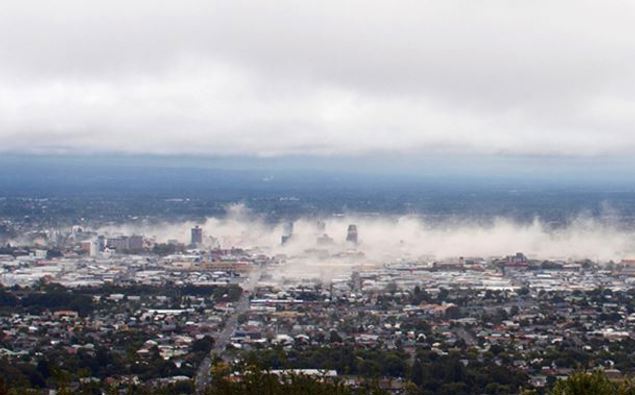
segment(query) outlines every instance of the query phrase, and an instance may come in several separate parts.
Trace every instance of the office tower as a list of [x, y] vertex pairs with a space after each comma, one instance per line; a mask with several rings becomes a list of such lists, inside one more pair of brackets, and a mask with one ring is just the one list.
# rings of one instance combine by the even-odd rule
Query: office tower
[[99, 235], [97, 239], [97, 245], [98, 251], [104, 251], [107, 245], [107, 241], [104, 235]]
[[281, 237], [281, 243], [282, 245], [286, 244], [293, 234], [293, 222], [289, 222], [284, 225], [283, 229], [283, 233]]
[[197, 226], [191, 229], [191, 245], [197, 246], [198, 245], [202, 244], [203, 238], [203, 230], [197, 224]]
[[114, 249], [118, 251], [125, 251], [129, 250], [129, 238], [125, 236], [120, 236], [118, 237], [108, 238], [107, 241], [107, 247], [111, 249]]
[[348, 226], [346, 241], [352, 243], [357, 244], [358, 240], [358, 237], [357, 226], [353, 224], [352, 224]]
[[129, 239], [129, 250], [134, 252], [138, 252], [143, 250], [144, 246], [144, 241], [143, 236], [137, 235], [131, 235]]

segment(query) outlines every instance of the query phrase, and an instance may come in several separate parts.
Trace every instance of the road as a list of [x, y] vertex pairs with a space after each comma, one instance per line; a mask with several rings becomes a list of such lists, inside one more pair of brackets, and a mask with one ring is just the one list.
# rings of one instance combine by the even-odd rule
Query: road
[[202, 394], [211, 382], [211, 375], [210, 371], [213, 357], [216, 356], [226, 359], [225, 350], [238, 326], [238, 317], [249, 309], [250, 302], [249, 299], [251, 292], [255, 287], [261, 275], [261, 270], [254, 270], [249, 276], [245, 284], [242, 284], [243, 292], [235, 307], [233, 313], [228, 317], [222, 330], [216, 334], [211, 334], [214, 338], [215, 342], [214, 346], [210, 353], [202, 362], [197, 371], [195, 379], [196, 394]]

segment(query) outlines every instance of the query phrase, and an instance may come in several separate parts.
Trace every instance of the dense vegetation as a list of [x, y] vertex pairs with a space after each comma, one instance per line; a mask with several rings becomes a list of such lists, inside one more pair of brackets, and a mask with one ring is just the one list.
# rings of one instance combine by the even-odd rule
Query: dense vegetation
[[572, 375], [565, 380], [558, 381], [553, 389], [549, 395], [635, 395], [635, 385], [629, 380], [617, 382], [610, 380], [602, 371], [598, 370], [593, 372], [578, 372]]
[[357, 349], [350, 345], [341, 345], [334, 347], [309, 347], [301, 349], [284, 350], [280, 348], [250, 352], [244, 358], [250, 363], [273, 369], [307, 369], [311, 368], [337, 370], [340, 374], [349, 375], [359, 375], [367, 377], [378, 377], [382, 376], [397, 377], [404, 377], [408, 367], [408, 355], [399, 350], [389, 351], [378, 349]]
[[237, 381], [229, 375], [234, 370], [223, 364], [215, 365], [212, 373], [213, 381], [206, 395], [240, 395], [244, 394], [275, 395], [304, 395], [308, 394], [319, 395], [387, 395], [385, 391], [380, 390], [377, 384], [370, 382], [356, 388], [349, 386], [340, 380], [322, 377], [309, 376], [301, 374], [284, 374], [279, 376], [257, 368], [250, 367], [241, 371], [241, 378]]
[[[292, 373], [277, 375], [249, 364], [230, 366], [219, 362], [212, 367], [212, 382], [205, 395], [302, 395], [306, 394], [323, 395], [387, 395], [376, 380], [368, 379], [359, 382], [355, 385], [350, 385], [341, 379], [324, 376], [312, 376]], [[75, 377], [52, 370], [45, 364], [39, 364], [31, 369], [33, 375], [51, 374], [57, 376], [57, 387], [60, 395], [73, 394], [89, 395], [125, 393], [129, 395], [149, 395], [194, 394], [193, 382], [189, 380], [168, 384], [162, 383], [112, 385], [84, 380], [77, 383], [75, 379], [83, 376], [86, 372], [80, 369]], [[485, 389], [477, 390], [471, 388], [474, 383], [470, 381], [469, 372], [463, 372], [457, 364], [453, 367], [438, 365], [435, 371], [439, 388], [423, 388], [411, 381], [407, 381], [404, 387], [404, 394], [409, 395], [425, 394], [431, 395], [473, 393], [486, 394], [507, 394], [538, 395], [535, 390], [511, 389], [503, 389], [504, 383], [510, 380], [494, 373], [488, 377], [482, 377], [485, 381]], [[609, 379], [603, 371], [598, 370], [590, 372], [579, 371], [563, 380], [559, 380], [547, 394], [552, 395], [635, 395], [635, 384], [629, 380], [615, 381]], [[4, 373], [0, 378], [0, 395], [16, 395], [37, 394], [42, 389], [23, 383], [19, 386], [11, 379], [17, 368], [7, 365], [6, 361], [0, 361], [0, 367]], [[70, 385], [72, 379], [76, 384]]]
[[256, 351], [246, 354], [245, 359], [248, 363], [275, 369], [289, 369], [306, 368], [333, 369], [344, 375], [354, 375], [368, 378], [393, 377], [401, 377], [414, 384], [410, 394], [451, 394], [455, 395], [488, 394], [504, 394], [517, 393], [527, 383], [527, 376], [517, 371], [494, 363], [492, 355], [481, 358], [453, 353], [446, 355], [440, 355], [430, 351], [420, 350], [411, 364], [409, 354], [401, 350], [383, 350], [379, 348], [363, 349], [344, 344], [330, 347], [309, 347], [287, 350], [280, 349]]
[[21, 289], [18, 287], [7, 289], [0, 287], [0, 310], [4, 310], [12, 313], [18, 313], [22, 312], [39, 314], [47, 310], [51, 311], [60, 310], [71, 310], [76, 311], [81, 315], [86, 315], [91, 313], [94, 308], [94, 303], [91, 296], [77, 292], [73, 292], [59, 285], [53, 284], [41, 285], [32, 289]]
[[168, 286], [164, 287], [136, 284], [126, 286], [104, 285], [100, 287], [72, 289], [68, 289], [58, 284], [39, 283], [35, 287], [29, 288], [14, 287], [10, 288], [5, 288], [0, 285], [0, 310], [9, 313], [30, 313], [39, 314], [45, 311], [68, 310], [77, 311], [82, 317], [93, 312], [96, 306], [93, 296], [116, 294], [147, 296], [163, 295], [168, 297], [189, 296], [210, 297], [218, 301], [225, 301], [229, 302], [238, 300], [243, 292], [239, 285], [230, 285], [224, 286], [210, 285], [198, 286], [189, 284], [182, 286]]

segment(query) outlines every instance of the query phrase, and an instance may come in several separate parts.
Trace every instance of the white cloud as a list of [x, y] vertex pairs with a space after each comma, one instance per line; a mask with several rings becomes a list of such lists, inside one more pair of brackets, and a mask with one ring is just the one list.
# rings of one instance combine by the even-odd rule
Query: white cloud
[[24, 151], [90, 151], [270, 155], [293, 154], [364, 154], [376, 152], [439, 152], [576, 155], [623, 154], [635, 149], [635, 95], [635, 53], [632, 48], [634, 5], [628, 2], [545, 1], [527, 2], [485, 1], [319, 2], [107, 1], [9, 1], [3, 3], [0, 17], [0, 149]]

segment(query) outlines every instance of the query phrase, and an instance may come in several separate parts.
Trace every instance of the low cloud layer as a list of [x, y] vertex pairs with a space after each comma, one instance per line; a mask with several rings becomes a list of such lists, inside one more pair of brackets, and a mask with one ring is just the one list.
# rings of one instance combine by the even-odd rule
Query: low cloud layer
[[463, 152], [485, 154], [613, 155], [630, 153], [635, 147], [635, 54], [633, 47], [635, 4], [621, 1], [542, 1], [530, 2], [410, 1], [400, 2], [324, 1], [311, 4], [286, 1], [265, 2], [167, 1], [8, 1], [3, 2], [0, 18], [0, 150], [26, 152], [72, 152], [191, 153], [215, 155], [352, 155], [382, 152]]

